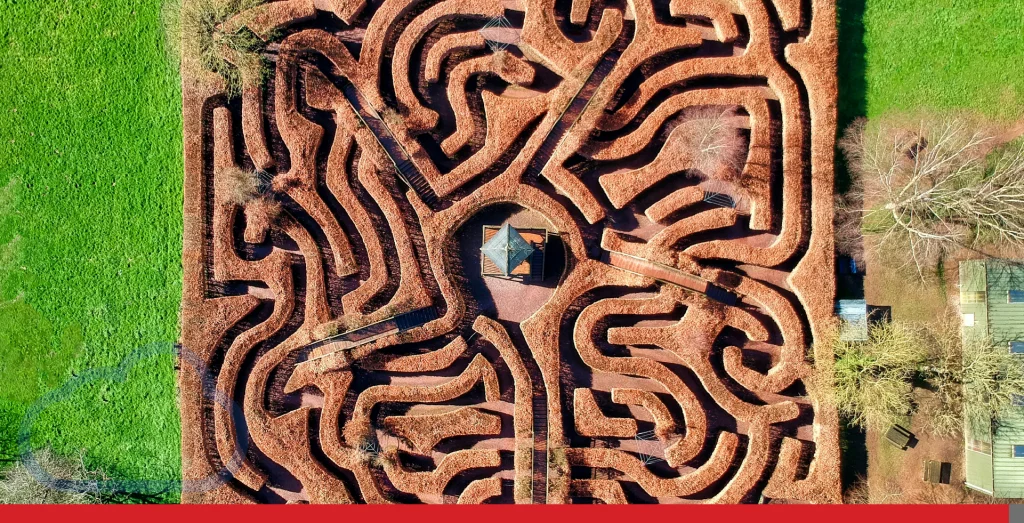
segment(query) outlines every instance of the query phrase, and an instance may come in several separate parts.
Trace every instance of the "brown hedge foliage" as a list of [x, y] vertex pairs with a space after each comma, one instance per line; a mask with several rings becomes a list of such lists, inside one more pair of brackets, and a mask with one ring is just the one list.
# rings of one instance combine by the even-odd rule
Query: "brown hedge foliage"
[[450, 367], [456, 359], [465, 353], [468, 347], [464, 338], [457, 337], [440, 349], [424, 353], [393, 357], [385, 357], [378, 353], [360, 361], [360, 367], [371, 370], [405, 373], [417, 373], [438, 371]]
[[472, 481], [459, 496], [458, 500], [458, 504], [480, 504], [487, 499], [501, 495], [501, 479], [496, 477], [492, 477]]
[[576, 388], [574, 392], [573, 407], [575, 419], [575, 427], [578, 434], [589, 437], [610, 437], [627, 438], [635, 436], [637, 432], [636, 421], [628, 418], [612, 418], [604, 415], [597, 403], [591, 389], [581, 388]]
[[570, 484], [570, 491], [572, 496], [577, 497], [598, 499], [602, 501], [606, 504], [627, 504], [628, 502], [621, 485], [618, 481], [610, 480], [593, 480], [572, 480]]
[[[810, 388], [806, 398], [791, 394], [793, 383], [830, 371], [831, 349], [814, 343], [832, 319], [832, 199], [836, 88], [835, 0], [670, 1], [666, 19], [650, 3], [632, 2], [624, 11], [602, 0], [574, 0], [564, 12], [550, 0], [397, 2], [283, 0], [245, 9], [214, 29], [261, 39], [262, 56], [225, 55], [242, 77], [241, 102], [224, 95], [233, 87], [184, 56], [185, 208], [181, 396], [183, 478], [229, 478], [205, 491], [183, 493], [185, 502], [269, 501], [274, 491], [292, 501], [382, 503], [418, 497], [423, 502], [478, 503], [502, 495], [502, 482], [514, 477], [514, 502], [627, 501], [621, 482], [630, 480], [651, 497], [735, 503], [763, 494], [794, 501], [838, 502], [838, 414]], [[463, 265], [459, 229], [487, 208], [512, 203], [544, 216], [564, 249], [564, 267], [546, 302], [517, 327], [475, 300], [477, 282]], [[608, 417], [594, 398], [596, 390], [648, 411], [668, 465], [683, 472], [656, 475], [636, 456], [638, 419]], [[389, 330], [359, 345], [322, 341], [324, 337], [430, 306], [440, 317]], [[695, 278], [659, 281], [612, 266], [610, 250], [661, 265]], [[508, 49], [497, 49], [477, 28], [511, 10]], [[735, 307], [704, 296], [710, 282], [739, 296]], [[704, 191], [723, 192], [738, 202], [734, 210], [703, 202]], [[472, 448], [442, 453], [457, 436], [475, 436]], [[394, 433], [412, 445], [416, 458], [384, 442]], [[274, 177], [269, 193], [254, 182], [254, 168]], [[266, 83], [251, 70], [255, 59], [274, 68]], [[577, 437], [600, 438], [593, 448], [575, 448]], [[812, 442], [782, 436], [805, 433], [809, 422]], [[284, 487], [282, 469], [302, 487]]]
[[629, 454], [614, 449], [592, 448], [567, 448], [566, 453], [570, 465], [613, 469], [623, 473], [636, 482], [651, 496], [687, 496], [701, 491], [723, 476], [731, 464], [738, 445], [738, 439], [735, 434], [724, 432], [719, 434], [715, 448], [708, 461], [693, 471], [670, 479], [657, 476], [646, 467], [641, 460]]
[[447, 485], [457, 474], [472, 468], [495, 467], [500, 464], [500, 456], [497, 450], [461, 450], [446, 455], [438, 464], [435, 470], [428, 472], [414, 472], [408, 471], [392, 460], [385, 462], [384, 468], [389, 478], [396, 488], [402, 491], [427, 496], [440, 496]]
[[470, 435], [497, 435], [501, 429], [501, 419], [495, 415], [487, 414], [471, 407], [464, 407], [439, 414], [404, 416], [390, 416], [384, 418], [383, 424], [390, 432], [411, 442], [415, 450], [424, 454], [429, 453], [442, 439]]

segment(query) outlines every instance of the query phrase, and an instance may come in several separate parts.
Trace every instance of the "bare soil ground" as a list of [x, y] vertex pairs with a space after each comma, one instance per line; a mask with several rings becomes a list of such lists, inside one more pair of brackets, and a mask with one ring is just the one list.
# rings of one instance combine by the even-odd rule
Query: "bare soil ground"
[[[925, 421], [919, 415], [910, 420], [908, 428], [915, 436], [916, 441], [911, 448], [900, 450], [884, 440], [883, 434], [873, 430], [868, 430], [866, 440], [869, 459], [867, 473], [867, 499], [862, 501], [885, 504], [890, 503], [972, 503], [985, 502], [985, 496], [973, 493], [964, 487], [963, 444], [960, 438], [942, 438], [929, 435], [924, 429]], [[924, 482], [924, 464], [927, 459], [951, 463], [950, 481], [948, 485]], [[922, 395], [927, 395], [928, 391], [918, 391]]]

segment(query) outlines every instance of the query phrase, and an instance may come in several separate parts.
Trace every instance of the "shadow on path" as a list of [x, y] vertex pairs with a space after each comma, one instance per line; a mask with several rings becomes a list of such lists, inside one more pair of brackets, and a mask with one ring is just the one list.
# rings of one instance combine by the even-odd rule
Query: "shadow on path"
[[[838, 84], [839, 88], [838, 103], [838, 132], [840, 137], [846, 127], [856, 119], [865, 116], [867, 108], [866, 95], [867, 82], [866, 77], [866, 46], [864, 41], [865, 31], [863, 22], [866, 0], [838, 0]], [[838, 191], [843, 192], [849, 187], [850, 178], [842, 153], [837, 153], [836, 162], [836, 185]]]

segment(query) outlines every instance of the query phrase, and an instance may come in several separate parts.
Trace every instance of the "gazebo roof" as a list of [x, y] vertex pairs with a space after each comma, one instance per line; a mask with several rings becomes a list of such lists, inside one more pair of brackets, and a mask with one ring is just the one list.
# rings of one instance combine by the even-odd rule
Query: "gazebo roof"
[[506, 223], [481, 248], [481, 252], [491, 260], [506, 277], [514, 269], [533, 254], [534, 248], [521, 236], [517, 230]]

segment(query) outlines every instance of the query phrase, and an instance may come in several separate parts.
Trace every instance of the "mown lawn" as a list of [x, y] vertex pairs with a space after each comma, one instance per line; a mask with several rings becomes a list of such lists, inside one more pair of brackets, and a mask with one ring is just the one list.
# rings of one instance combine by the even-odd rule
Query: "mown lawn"
[[919, 109], [969, 109], [1003, 120], [1014, 120], [1024, 115], [1024, 70], [1019, 65], [1024, 56], [1024, 39], [1020, 36], [1024, 23], [1024, 3], [1004, 0], [837, 0], [840, 12], [840, 103], [841, 121], [847, 121], [858, 116], [876, 117], [891, 111], [911, 111]]
[[[62, 2], [0, 0], [0, 188], [0, 310], [0, 449], [6, 459], [16, 452], [16, 439], [25, 411], [52, 390], [31, 433], [33, 446], [50, 445], [59, 453], [76, 456], [85, 448], [86, 463], [114, 479], [177, 480], [180, 476], [180, 430], [175, 398], [173, 358], [168, 354], [140, 359], [121, 379], [91, 379], [71, 393], [64, 384], [87, 370], [120, 366], [130, 355], [159, 341], [165, 349], [178, 338], [182, 204], [180, 93], [176, 75], [165, 50], [158, 0], [67, 0]], [[159, 495], [162, 501], [177, 501], [177, 492]]]

